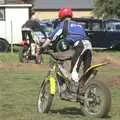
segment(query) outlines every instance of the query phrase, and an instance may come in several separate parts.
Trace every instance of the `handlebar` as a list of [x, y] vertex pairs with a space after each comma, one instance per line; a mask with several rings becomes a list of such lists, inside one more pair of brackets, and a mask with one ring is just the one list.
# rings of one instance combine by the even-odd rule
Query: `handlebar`
[[54, 53], [50, 52], [51, 51], [47, 51], [42, 54], [45, 54], [50, 55], [54, 60], [59, 61], [64, 61], [71, 60], [71, 57], [63, 59], [64, 58], [60, 58], [60, 59], [55, 56]]

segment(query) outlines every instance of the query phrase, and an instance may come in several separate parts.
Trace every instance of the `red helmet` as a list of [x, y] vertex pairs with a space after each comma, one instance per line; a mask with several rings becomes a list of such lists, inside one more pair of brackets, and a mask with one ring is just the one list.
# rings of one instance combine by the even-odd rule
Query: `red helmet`
[[59, 18], [62, 19], [66, 17], [72, 17], [73, 16], [72, 9], [70, 8], [60, 8], [59, 11]]

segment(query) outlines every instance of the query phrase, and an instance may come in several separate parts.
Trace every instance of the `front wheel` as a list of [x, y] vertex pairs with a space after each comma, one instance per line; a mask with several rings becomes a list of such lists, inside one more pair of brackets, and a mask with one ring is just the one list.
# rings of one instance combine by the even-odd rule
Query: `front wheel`
[[84, 94], [85, 100], [83, 102], [82, 110], [85, 115], [91, 117], [95, 117], [99, 118], [107, 116], [109, 111], [110, 111], [111, 103], [111, 95], [109, 90], [102, 82], [98, 81], [94, 81], [89, 83], [85, 86], [84, 90]]
[[22, 46], [19, 51], [19, 59], [21, 63], [27, 63], [30, 58], [30, 51], [28, 46]]
[[41, 54], [39, 57], [33, 56], [31, 54], [31, 50], [29, 46], [22, 46], [19, 51], [19, 61], [22, 63], [30, 63], [30, 62], [34, 63], [39, 64], [43, 63], [43, 57]]
[[42, 85], [41, 87], [39, 96], [38, 101], [38, 111], [41, 113], [48, 113], [51, 107], [54, 95], [53, 96], [50, 92], [50, 82], [49, 81], [45, 81]]

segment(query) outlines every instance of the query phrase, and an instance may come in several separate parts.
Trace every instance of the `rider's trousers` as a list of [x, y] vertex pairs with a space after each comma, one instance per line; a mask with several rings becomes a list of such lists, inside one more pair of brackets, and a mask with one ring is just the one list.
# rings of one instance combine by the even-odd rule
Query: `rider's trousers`
[[82, 62], [83, 62], [83, 72], [85, 72], [91, 65], [92, 58], [92, 54], [91, 50], [88, 50], [84, 51], [84, 52], [83, 54], [84, 46], [82, 42], [80, 42], [77, 46], [73, 48], [74, 52], [73, 57], [72, 55], [71, 66], [70, 72], [72, 72], [72, 71], [75, 66], [75, 65], [77, 61], [77, 66], [76, 71], [79, 72], [79, 69]]

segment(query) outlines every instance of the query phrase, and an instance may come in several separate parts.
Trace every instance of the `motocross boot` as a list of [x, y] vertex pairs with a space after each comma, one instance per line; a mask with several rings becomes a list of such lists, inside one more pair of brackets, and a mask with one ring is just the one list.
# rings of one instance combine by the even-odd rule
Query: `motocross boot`
[[77, 92], [78, 86], [79, 85], [78, 82], [76, 82], [72, 80], [70, 82], [69, 88], [70, 92], [75, 93]]
[[62, 90], [62, 93], [60, 95], [61, 99], [73, 101], [77, 101], [76, 100], [77, 93], [76, 95], [78, 88], [78, 83], [74, 82], [75, 81], [70, 81], [67, 87], [66, 86], [66, 90], [65, 88], [63, 92]]
[[76, 99], [76, 98], [75, 94], [74, 94], [67, 90], [66, 90], [60, 94], [60, 98], [64, 100], [75, 101]]

